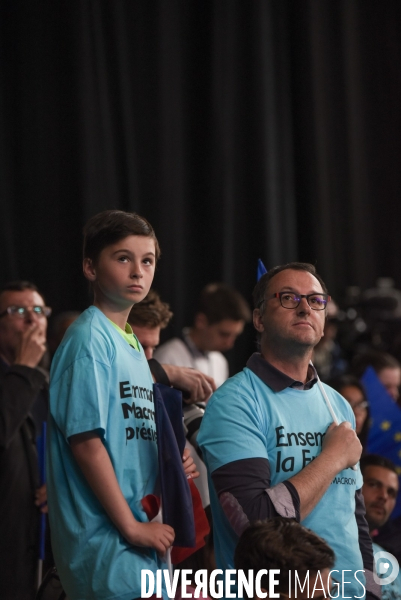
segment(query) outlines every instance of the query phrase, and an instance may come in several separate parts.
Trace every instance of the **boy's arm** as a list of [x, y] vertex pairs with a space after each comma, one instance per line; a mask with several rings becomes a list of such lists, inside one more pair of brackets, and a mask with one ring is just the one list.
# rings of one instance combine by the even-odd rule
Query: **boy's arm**
[[174, 540], [174, 531], [170, 526], [157, 523], [141, 523], [136, 520], [128, 504], [121, 491], [109, 455], [96, 431], [91, 431], [69, 437], [72, 452], [90, 487], [102, 505], [111, 520], [124, 538], [132, 545], [153, 548], [162, 554], [171, 546]]

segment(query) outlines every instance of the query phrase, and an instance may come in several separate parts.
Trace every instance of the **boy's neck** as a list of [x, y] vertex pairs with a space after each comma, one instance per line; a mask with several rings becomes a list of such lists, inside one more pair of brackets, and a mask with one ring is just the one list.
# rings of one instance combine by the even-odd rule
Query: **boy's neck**
[[118, 309], [107, 304], [103, 302], [99, 302], [95, 297], [94, 304], [108, 319], [114, 323], [124, 331], [125, 331], [125, 327], [128, 320], [128, 316], [132, 307], [131, 306], [126, 309]]

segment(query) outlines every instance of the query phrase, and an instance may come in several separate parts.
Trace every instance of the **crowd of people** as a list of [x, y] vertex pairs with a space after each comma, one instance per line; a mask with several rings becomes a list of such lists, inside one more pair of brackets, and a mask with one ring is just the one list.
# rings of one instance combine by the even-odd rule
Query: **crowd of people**
[[[400, 576], [389, 582], [377, 574], [373, 555], [386, 551], [400, 559], [401, 522], [396, 510], [400, 474], [391, 459], [370, 451], [371, 403], [365, 372], [371, 368], [383, 393], [398, 411], [401, 366], [392, 355], [372, 350], [351, 358], [343, 356], [336, 335], [330, 297], [323, 280], [311, 264], [294, 262], [272, 268], [258, 280], [253, 292], [254, 312], [239, 292], [224, 283], [209, 283], [200, 294], [192, 324], [179, 336], [159, 346], [161, 330], [167, 327], [174, 313], [151, 287], [160, 250], [153, 227], [138, 214], [107, 210], [91, 218], [84, 229], [83, 270], [93, 292], [93, 304], [81, 314], [71, 311], [56, 316], [49, 337], [46, 330], [51, 311], [35, 284], [23, 280], [6, 284], [0, 289], [0, 467], [1, 490], [0, 559], [3, 567], [0, 579], [0, 597], [4, 600], [33, 600], [38, 592], [38, 573], [56, 565], [57, 575], [69, 600], [133, 600], [141, 597], [141, 569], [163, 570], [177, 533], [163, 518], [163, 502], [151, 519], [145, 499], [160, 495], [160, 437], [154, 385], [160, 390], [173, 388], [182, 392], [182, 425], [186, 441], [173, 491], [193, 480], [200, 495], [198, 510], [205, 512], [210, 531], [197, 550], [175, 565], [176, 569], [279, 570], [279, 597], [291, 597], [292, 571], [316, 584], [298, 592], [297, 598], [347, 597], [401, 599]], [[225, 353], [252, 319], [258, 345], [242, 371], [230, 377]], [[46, 484], [38, 447], [47, 435]], [[261, 578], [261, 589], [269, 595], [269, 577]]]

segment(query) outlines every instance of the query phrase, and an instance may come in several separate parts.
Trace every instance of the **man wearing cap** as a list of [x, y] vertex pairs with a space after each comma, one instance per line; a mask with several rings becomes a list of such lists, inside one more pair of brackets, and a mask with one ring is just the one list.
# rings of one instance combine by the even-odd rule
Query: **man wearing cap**
[[[361, 446], [354, 430], [354, 417], [349, 405], [341, 396], [329, 387], [318, 382], [316, 371], [310, 363], [313, 349], [323, 335], [326, 307], [329, 298], [325, 285], [313, 266], [306, 263], [291, 263], [273, 268], [260, 279], [254, 290], [254, 325], [260, 336], [261, 353], [252, 354], [245, 369], [220, 387], [209, 402], [198, 438], [212, 483], [211, 502], [214, 523], [216, 560], [219, 568], [232, 570], [234, 550], [240, 534], [249, 522], [279, 516], [294, 518], [321, 536], [334, 550], [336, 558], [334, 577], [345, 581], [344, 594], [350, 597], [364, 597], [364, 586], [367, 598], [380, 598], [380, 591], [373, 579], [373, 555], [361, 492], [362, 478], [357, 464], [361, 453]], [[339, 424], [335, 426], [334, 415]]]

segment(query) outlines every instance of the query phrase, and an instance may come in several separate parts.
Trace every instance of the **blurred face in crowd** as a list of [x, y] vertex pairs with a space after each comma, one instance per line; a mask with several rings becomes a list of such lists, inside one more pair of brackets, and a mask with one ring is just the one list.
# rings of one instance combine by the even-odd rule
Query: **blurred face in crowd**
[[348, 386], [344, 386], [340, 391], [341, 395], [349, 402], [354, 413], [356, 422], [356, 432], [358, 436], [360, 434], [368, 414], [368, 405], [365, 399], [363, 394], [359, 388], [355, 386], [350, 385]]
[[379, 379], [395, 402], [399, 397], [399, 390], [401, 383], [401, 371], [398, 367], [394, 368], [387, 367], [376, 373]]
[[153, 354], [160, 341], [160, 327], [148, 327], [144, 326], [132, 325], [132, 328], [134, 332], [142, 346], [147, 360], [153, 359]]
[[216, 323], [209, 324], [207, 317], [203, 313], [198, 313], [195, 318], [194, 327], [192, 331], [194, 335], [193, 339], [200, 351], [213, 351], [226, 352], [232, 348], [237, 338], [242, 332], [244, 328], [244, 321], [241, 320], [237, 321], [229, 319], [224, 319]]
[[389, 518], [395, 506], [399, 487], [398, 477], [395, 472], [380, 466], [370, 465], [365, 468], [363, 475], [364, 483], [362, 489], [366, 510], [366, 518], [371, 531], [385, 524]]
[[21, 291], [16, 291], [6, 290], [0, 294], [0, 313], [3, 313], [10, 306], [21, 307], [28, 309], [23, 317], [16, 314], [6, 314], [0, 318], [0, 355], [9, 365], [14, 362], [17, 350], [19, 346], [22, 334], [33, 325], [37, 324], [45, 335], [47, 328], [47, 318], [43, 315], [38, 314], [33, 311], [33, 307], [37, 306], [44, 307], [44, 301], [38, 292], [28, 289]]

